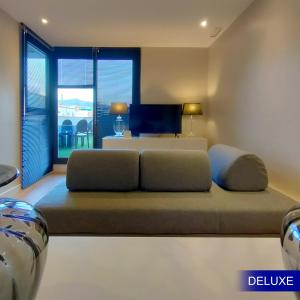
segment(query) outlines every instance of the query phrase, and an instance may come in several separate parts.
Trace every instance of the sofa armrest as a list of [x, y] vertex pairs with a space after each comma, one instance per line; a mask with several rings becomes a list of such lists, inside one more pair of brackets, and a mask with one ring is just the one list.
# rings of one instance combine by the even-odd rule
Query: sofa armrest
[[260, 191], [265, 190], [268, 184], [268, 177], [265, 165], [259, 157], [255, 155], [227, 145], [218, 144], [211, 147], [208, 153], [212, 170], [212, 177], [213, 181], [226, 190], [237, 191]]

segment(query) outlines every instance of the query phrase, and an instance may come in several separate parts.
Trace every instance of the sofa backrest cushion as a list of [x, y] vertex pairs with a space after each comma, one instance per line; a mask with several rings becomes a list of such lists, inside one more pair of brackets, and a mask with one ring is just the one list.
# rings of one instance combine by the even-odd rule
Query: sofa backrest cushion
[[227, 145], [218, 144], [211, 147], [208, 152], [209, 157], [212, 170], [212, 175], [213, 181], [226, 190], [235, 191], [260, 191], [265, 190], [268, 184], [268, 177], [266, 168], [262, 160], [255, 155]]
[[140, 160], [140, 175], [141, 189], [149, 191], [177, 191], [181, 192], [196, 191], [209, 191], [211, 186], [211, 175], [208, 157], [206, 152], [199, 150], [146, 150], [141, 153]]
[[132, 150], [75, 150], [72, 153], [68, 161], [67, 168], [67, 188], [72, 191], [130, 191], [138, 189], [139, 185], [139, 152]]

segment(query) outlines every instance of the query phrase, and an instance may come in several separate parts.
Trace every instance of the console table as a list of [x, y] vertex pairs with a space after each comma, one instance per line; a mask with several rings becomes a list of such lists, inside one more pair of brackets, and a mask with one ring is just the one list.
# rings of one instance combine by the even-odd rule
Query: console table
[[207, 151], [207, 139], [202, 137], [140, 137], [133, 137], [129, 138], [121, 137], [103, 137], [103, 149], [133, 149], [137, 150], [152, 149], [165, 150], [163, 149], [186, 150], [202, 150]]

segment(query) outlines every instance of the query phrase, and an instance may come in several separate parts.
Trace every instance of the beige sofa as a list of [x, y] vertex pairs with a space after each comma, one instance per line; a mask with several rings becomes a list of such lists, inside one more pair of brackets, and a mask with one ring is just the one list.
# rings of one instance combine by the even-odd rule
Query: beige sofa
[[141, 153], [123, 150], [94, 150], [73, 152], [68, 162], [66, 183], [57, 187], [37, 203], [37, 208], [41, 210], [48, 222], [50, 234], [76, 235], [80, 234], [87, 235], [200, 235], [204, 234], [215, 235], [272, 235], [279, 234], [283, 215], [297, 202], [267, 187], [267, 174], [264, 164], [257, 156], [223, 145], [216, 145], [207, 153], [200, 151], [145, 151]]

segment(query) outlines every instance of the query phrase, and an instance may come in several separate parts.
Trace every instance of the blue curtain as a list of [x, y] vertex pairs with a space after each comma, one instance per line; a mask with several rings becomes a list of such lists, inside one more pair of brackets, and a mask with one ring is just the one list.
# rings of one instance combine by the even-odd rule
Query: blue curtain
[[51, 48], [30, 30], [26, 26], [21, 26], [22, 44], [22, 67], [22, 97], [21, 110], [22, 114], [21, 121], [22, 157], [22, 174], [21, 183], [23, 189], [38, 181], [43, 176], [52, 170], [52, 150], [51, 133], [50, 129], [51, 125], [51, 110], [49, 80], [49, 63], [51, 55]]

